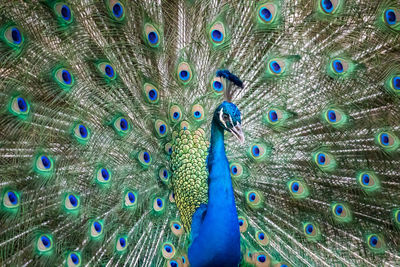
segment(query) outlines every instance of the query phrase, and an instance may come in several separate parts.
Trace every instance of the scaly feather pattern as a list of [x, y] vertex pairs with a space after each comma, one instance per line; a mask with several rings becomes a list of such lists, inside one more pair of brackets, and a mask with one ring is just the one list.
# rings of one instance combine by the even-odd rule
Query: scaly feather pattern
[[[189, 266], [188, 250], [200, 225], [191, 222], [206, 215], [209, 196], [209, 174], [206, 161], [214, 111], [227, 97], [241, 112], [245, 141], [242, 145], [227, 133], [224, 140], [237, 211], [242, 266], [394, 266], [400, 264], [400, 170], [400, 3], [393, 0], [295, 0], [223, 0], [176, 0], [172, 1], [128, 0], [34, 0], [30, 1], [1, 1], [0, 6], [0, 232], [0, 266]], [[223, 70], [228, 70], [243, 81], [242, 89], [233, 90]], [[204, 249], [204, 259], [211, 255]]]

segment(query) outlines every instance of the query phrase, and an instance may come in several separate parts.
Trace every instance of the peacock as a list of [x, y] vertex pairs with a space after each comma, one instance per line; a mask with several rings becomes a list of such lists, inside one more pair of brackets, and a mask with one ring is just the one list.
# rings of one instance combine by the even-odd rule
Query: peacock
[[0, 2], [0, 266], [276, 266], [400, 266], [400, 2], [392, 0], [123, 0], [17, 0]]

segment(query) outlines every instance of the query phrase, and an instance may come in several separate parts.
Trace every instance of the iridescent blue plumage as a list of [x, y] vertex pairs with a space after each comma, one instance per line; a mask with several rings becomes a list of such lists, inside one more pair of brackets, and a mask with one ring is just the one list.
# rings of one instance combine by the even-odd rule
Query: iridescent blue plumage
[[240, 112], [234, 104], [227, 102], [223, 102], [214, 112], [211, 129], [211, 139], [207, 164], [209, 175], [208, 205], [203, 204], [197, 210], [193, 217], [192, 228], [192, 243], [189, 249], [189, 259], [191, 266], [238, 266], [241, 257], [240, 246], [240, 236], [238, 219], [231, 179], [229, 163], [225, 154], [224, 139], [224, 131], [227, 130], [232, 132], [243, 142], [243, 136], [240, 130], [241, 119]]

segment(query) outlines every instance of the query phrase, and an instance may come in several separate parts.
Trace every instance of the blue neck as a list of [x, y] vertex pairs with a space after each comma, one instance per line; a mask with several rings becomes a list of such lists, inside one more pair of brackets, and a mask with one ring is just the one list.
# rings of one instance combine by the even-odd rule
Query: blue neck
[[[214, 117], [211, 129], [211, 136], [209, 152], [207, 164], [209, 172], [209, 176], [208, 203], [206, 207], [206, 212], [199, 214], [204, 218], [200, 223], [199, 229], [196, 230], [196, 236], [188, 251], [189, 260], [192, 267], [203, 266], [238, 266], [240, 259], [240, 236], [237, 212], [236, 208], [229, 167], [229, 163], [225, 154], [224, 139], [224, 131], [218, 123], [218, 118]], [[199, 207], [198, 211], [202, 212]]]

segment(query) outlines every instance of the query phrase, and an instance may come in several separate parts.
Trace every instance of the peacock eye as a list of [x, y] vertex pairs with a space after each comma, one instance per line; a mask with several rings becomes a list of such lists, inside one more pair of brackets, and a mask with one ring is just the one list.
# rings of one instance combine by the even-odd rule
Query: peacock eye
[[36, 243], [36, 247], [39, 253], [42, 254], [46, 253], [52, 250], [53, 246], [53, 241], [51, 236], [46, 234], [43, 234], [39, 236]]
[[73, 267], [80, 266], [81, 258], [80, 260], [81, 256], [80, 258], [80, 253], [74, 252], [72, 252], [68, 254], [67, 259], [67, 266], [69, 267]]
[[116, 250], [121, 253], [126, 251], [128, 243], [127, 240], [127, 238], [123, 236], [116, 239]]

